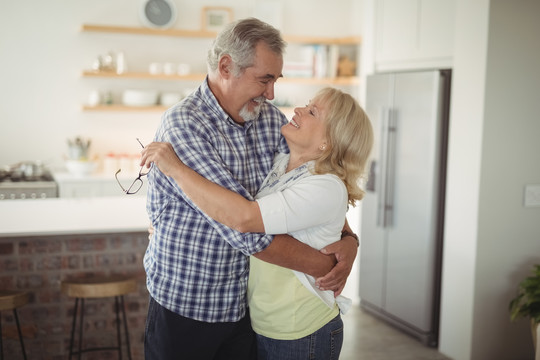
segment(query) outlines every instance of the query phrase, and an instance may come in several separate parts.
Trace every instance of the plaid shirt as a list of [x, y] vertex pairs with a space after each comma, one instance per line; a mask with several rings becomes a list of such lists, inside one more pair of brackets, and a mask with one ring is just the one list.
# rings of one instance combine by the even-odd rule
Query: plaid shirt
[[[248, 256], [266, 248], [272, 240], [272, 236], [252, 233], [242, 234], [213, 220], [200, 211], [185, 195], [173, 180], [164, 175], [155, 167], [148, 175], [149, 183], [147, 209], [155, 232], [145, 253], [144, 264], [147, 275], [147, 286], [151, 296], [164, 307], [185, 317], [206, 322], [236, 322], [245, 315], [247, 306], [246, 292], [249, 269]], [[244, 127], [236, 123], [225, 113], [205, 82], [195, 92], [165, 113], [156, 134], [155, 141], [170, 142], [183, 162], [203, 176], [252, 200], [272, 166], [274, 155], [278, 152], [289, 152], [279, 130], [287, 121], [281, 112], [269, 103], [265, 103], [258, 120], [245, 122]]]

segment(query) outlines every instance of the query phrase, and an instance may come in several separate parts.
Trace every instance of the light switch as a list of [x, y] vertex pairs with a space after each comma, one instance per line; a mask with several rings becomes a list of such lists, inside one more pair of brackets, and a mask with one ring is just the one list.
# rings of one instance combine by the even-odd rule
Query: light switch
[[540, 206], [540, 184], [531, 184], [525, 186], [524, 197], [524, 206], [527, 207], [533, 207]]

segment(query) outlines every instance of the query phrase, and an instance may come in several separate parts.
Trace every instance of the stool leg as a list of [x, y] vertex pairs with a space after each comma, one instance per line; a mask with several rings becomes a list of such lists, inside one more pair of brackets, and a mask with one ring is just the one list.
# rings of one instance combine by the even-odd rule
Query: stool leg
[[120, 330], [119, 309], [119, 301], [118, 296], [115, 296], [115, 309], [116, 321], [117, 337], [117, 341], [119, 356], [119, 360], [123, 359], [122, 358], [122, 350], [121, 337]]
[[84, 312], [84, 305], [85, 301], [84, 298], [81, 298], [80, 320], [79, 329], [79, 342], [78, 359], [80, 360], [82, 355], [82, 344], [83, 332]]
[[79, 299], [77, 298], [75, 298], [75, 303], [73, 317], [71, 333], [70, 341], [69, 356], [69, 360], [73, 359], [72, 358], [73, 353], [74, 333], [75, 335], [76, 321], [77, 315], [78, 303]]
[[26, 360], [27, 359], [24, 346], [23, 338], [21, 330], [17, 312], [16, 309], [13, 309], [14, 316], [16, 321], [17, 328], [20, 342], [24, 360]]
[[122, 312], [123, 314], [123, 319], [124, 331], [126, 339], [127, 348], [128, 354], [128, 359], [131, 360], [130, 344], [129, 337], [127, 322], [126, 311], [125, 313], [124, 295], [120, 296]]
[[1, 322], [2, 318], [1, 317], [1, 312], [0, 314], [0, 360], [3, 360], [4, 358], [3, 354], [3, 350], [2, 333], [2, 329]]

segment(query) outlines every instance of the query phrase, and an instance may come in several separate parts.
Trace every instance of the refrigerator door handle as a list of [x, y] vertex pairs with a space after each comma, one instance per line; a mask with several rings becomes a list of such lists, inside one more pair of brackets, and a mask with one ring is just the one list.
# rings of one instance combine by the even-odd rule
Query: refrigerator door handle
[[387, 170], [389, 131], [388, 133], [388, 128], [390, 113], [390, 108], [386, 107], [381, 107], [379, 111], [379, 116], [381, 127], [381, 139], [379, 156], [380, 162], [379, 168], [380, 172], [377, 183], [378, 192], [377, 201], [377, 226], [385, 228], [386, 224], [386, 197], [387, 193], [386, 189], [387, 183]]
[[396, 126], [396, 116], [395, 110], [384, 106], [380, 111], [381, 126], [380, 173], [378, 184], [379, 194], [377, 208], [377, 226], [385, 228], [392, 225], [393, 215], [393, 209], [395, 166], [396, 136], [397, 127]]
[[387, 147], [386, 152], [387, 152], [385, 168], [386, 178], [384, 201], [385, 201], [385, 207], [384, 226], [389, 227], [393, 225], [394, 205], [394, 184], [395, 178], [396, 156], [397, 126], [397, 113], [395, 109], [391, 109], [388, 114], [387, 139]]

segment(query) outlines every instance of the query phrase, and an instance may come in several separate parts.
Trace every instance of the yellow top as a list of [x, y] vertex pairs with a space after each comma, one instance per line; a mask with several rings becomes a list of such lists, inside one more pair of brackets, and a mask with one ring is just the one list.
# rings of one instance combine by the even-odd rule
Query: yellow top
[[252, 327], [256, 333], [270, 338], [282, 340], [292, 340], [304, 337], [318, 330], [339, 314], [339, 309], [337, 305], [331, 308], [302, 284], [292, 270], [261, 261], [254, 257], [250, 257], [250, 274], [248, 286], [248, 297]]

